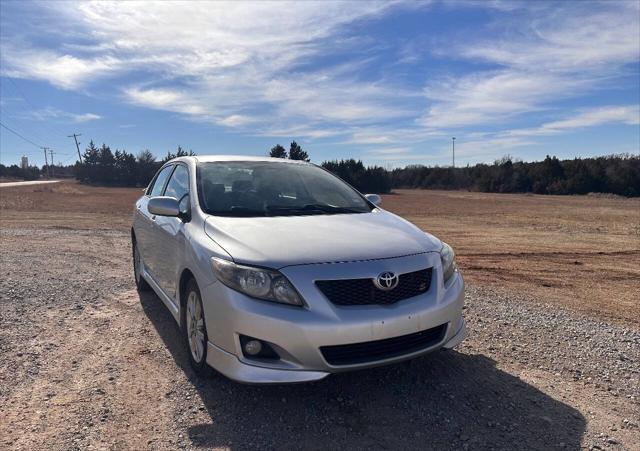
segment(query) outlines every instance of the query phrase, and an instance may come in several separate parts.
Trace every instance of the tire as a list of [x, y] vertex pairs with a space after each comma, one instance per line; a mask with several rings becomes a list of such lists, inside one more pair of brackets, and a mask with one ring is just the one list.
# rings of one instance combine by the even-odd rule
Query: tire
[[150, 286], [144, 278], [142, 277], [141, 272], [143, 265], [142, 257], [138, 249], [135, 239], [132, 239], [132, 252], [133, 262], [134, 278], [137, 290], [141, 292], [152, 290]]
[[187, 283], [183, 296], [183, 301], [181, 304], [181, 334], [190, 365], [198, 376], [208, 378], [213, 374], [213, 370], [206, 362], [208, 337], [202, 302], [200, 292], [197, 284], [194, 279], [190, 279]]

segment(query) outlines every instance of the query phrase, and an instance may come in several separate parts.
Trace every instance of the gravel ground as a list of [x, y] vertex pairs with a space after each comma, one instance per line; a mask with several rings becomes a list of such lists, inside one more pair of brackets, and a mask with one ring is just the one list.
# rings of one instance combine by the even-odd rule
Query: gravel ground
[[466, 315], [472, 336], [456, 351], [440, 352], [402, 364], [333, 376], [314, 384], [264, 387], [238, 385], [219, 376], [199, 381], [189, 369], [185, 353], [178, 343], [178, 328], [155, 294], [137, 294], [131, 277], [129, 237], [125, 231], [77, 230], [62, 226], [55, 228], [3, 227], [0, 236], [0, 447], [6, 449], [172, 449], [179, 448], [286, 449], [291, 448], [328, 449], [640, 449], [640, 332], [495, 290], [469, 286]]

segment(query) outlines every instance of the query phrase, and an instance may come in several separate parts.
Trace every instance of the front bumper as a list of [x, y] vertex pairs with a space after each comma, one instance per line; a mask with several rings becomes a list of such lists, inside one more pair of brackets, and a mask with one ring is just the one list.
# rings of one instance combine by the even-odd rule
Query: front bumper
[[[467, 332], [462, 313], [464, 298], [464, 281], [458, 273], [447, 287], [443, 287], [439, 256], [436, 252], [406, 257], [364, 262], [293, 266], [281, 270], [295, 286], [307, 303], [306, 309], [254, 300], [217, 282], [201, 289], [209, 339], [207, 355], [207, 363], [226, 376], [236, 381], [248, 383], [284, 383], [307, 382], [321, 379], [332, 373], [383, 365], [410, 359], [441, 348], [454, 348], [466, 337]], [[391, 305], [337, 306], [328, 301], [316, 287], [314, 280], [369, 277], [387, 270], [403, 273], [417, 270], [429, 266], [433, 268], [432, 286], [427, 293]], [[440, 341], [426, 348], [400, 356], [351, 365], [331, 365], [323, 357], [320, 347], [374, 341], [411, 334], [441, 325], [446, 325], [446, 330]], [[269, 342], [282, 359], [272, 361], [251, 359], [243, 356], [239, 339], [241, 334]]]
[[[251, 384], [283, 384], [311, 382], [321, 380], [332, 373], [328, 371], [298, 370], [270, 368], [242, 362], [237, 356], [224, 350], [209, 341], [207, 353], [207, 363], [229, 378], [239, 382]], [[378, 366], [387, 363], [393, 363], [414, 358], [433, 351], [439, 348], [451, 349], [461, 343], [467, 336], [466, 322], [462, 319], [460, 328], [457, 333], [442, 345], [427, 349], [417, 353], [407, 355], [389, 362], [378, 362]]]

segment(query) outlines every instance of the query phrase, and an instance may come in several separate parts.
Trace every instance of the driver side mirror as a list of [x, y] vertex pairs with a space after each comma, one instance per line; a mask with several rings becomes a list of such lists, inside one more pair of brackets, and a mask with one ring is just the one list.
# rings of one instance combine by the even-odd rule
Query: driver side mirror
[[382, 202], [382, 197], [377, 194], [366, 194], [365, 197], [367, 200], [376, 206], [379, 206]]
[[178, 200], [172, 197], [164, 196], [152, 197], [154, 198], [149, 199], [147, 206], [148, 212], [154, 215], [172, 217], [177, 217], [181, 216], [181, 214]]

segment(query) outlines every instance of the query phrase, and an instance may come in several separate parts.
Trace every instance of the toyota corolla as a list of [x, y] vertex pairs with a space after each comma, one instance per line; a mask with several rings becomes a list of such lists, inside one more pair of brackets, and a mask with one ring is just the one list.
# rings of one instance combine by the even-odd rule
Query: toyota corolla
[[319, 380], [332, 373], [384, 365], [418, 357], [434, 350], [454, 348], [467, 336], [463, 316], [464, 286], [451, 246], [380, 207], [381, 198], [374, 194], [363, 195], [328, 171], [309, 163], [270, 158], [213, 156], [176, 158], [162, 166], [135, 206], [131, 232], [135, 281], [139, 290], [153, 289], [178, 323], [190, 363], [198, 374], [206, 374], [213, 368], [231, 379], [248, 383], [289, 383]]

